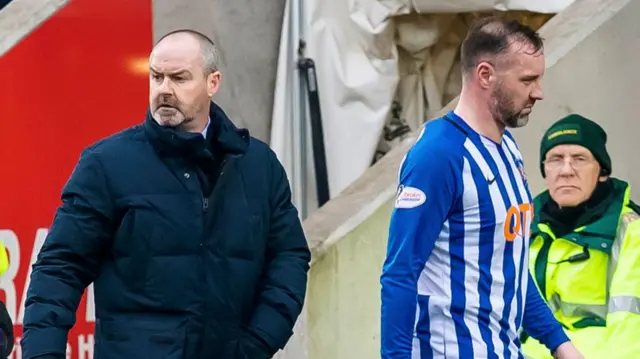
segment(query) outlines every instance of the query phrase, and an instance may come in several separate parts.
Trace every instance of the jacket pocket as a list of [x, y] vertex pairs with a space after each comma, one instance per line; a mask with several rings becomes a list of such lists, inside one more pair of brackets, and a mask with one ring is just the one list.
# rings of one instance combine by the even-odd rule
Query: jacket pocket
[[170, 320], [142, 321], [138, 320], [126, 321], [101, 321], [96, 323], [95, 359], [117, 359], [140, 358], [169, 359], [184, 359], [184, 351], [186, 336], [186, 326], [184, 321], [177, 322]]

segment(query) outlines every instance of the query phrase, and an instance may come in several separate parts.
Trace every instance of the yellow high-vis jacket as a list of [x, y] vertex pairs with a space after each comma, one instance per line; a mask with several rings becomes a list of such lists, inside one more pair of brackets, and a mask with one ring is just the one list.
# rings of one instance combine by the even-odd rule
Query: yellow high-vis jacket
[[[615, 194], [604, 215], [595, 221], [579, 228], [561, 238], [557, 238], [548, 225], [538, 222], [540, 215], [536, 213], [531, 237], [530, 254], [530, 268], [538, 288], [559, 321], [563, 324], [569, 337], [586, 359], [640, 359], [640, 222], [639, 207], [629, 200], [630, 188], [626, 182], [613, 179]], [[548, 350], [531, 337], [523, 342], [523, 351], [527, 359], [553, 359]], [[537, 213], [549, 196], [546, 191], [533, 201]]]
[[9, 267], [9, 261], [8, 254], [5, 247], [3, 242], [0, 241], [0, 276], [4, 274], [8, 269]]

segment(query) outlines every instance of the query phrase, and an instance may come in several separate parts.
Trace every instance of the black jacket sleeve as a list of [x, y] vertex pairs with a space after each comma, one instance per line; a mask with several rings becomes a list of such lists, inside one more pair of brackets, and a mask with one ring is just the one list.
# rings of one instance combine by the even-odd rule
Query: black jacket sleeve
[[272, 210], [267, 247], [267, 258], [261, 286], [253, 316], [249, 326], [249, 334], [266, 345], [269, 356], [283, 348], [293, 333], [293, 327], [302, 310], [305, 297], [310, 258], [310, 253], [297, 210], [291, 202], [291, 193], [288, 179], [282, 166], [273, 152], [271, 162], [272, 166], [271, 206]]
[[90, 148], [83, 152], [77, 165], [62, 192], [62, 204], [58, 209], [48, 235], [34, 265], [25, 303], [24, 332], [21, 340], [23, 359], [29, 359], [43, 355], [65, 356], [68, 331], [74, 324], [76, 311], [83, 293], [87, 286], [96, 278], [105, 246], [111, 237], [110, 232], [112, 213], [112, 207], [102, 166], [97, 156]]
[[0, 329], [3, 333], [5, 337], [5, 342], [2, 349], [1, 358], [7, 358], [13, 349], [14, 341], [13, 322], [7, 310], [6, 306], [4, 302], [0, 301]]

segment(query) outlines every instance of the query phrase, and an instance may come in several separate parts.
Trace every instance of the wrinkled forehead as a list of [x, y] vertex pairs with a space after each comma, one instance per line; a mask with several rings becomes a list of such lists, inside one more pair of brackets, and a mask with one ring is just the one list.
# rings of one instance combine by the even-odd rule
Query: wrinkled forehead
[[191, 69], [203, 66], [203, 58], [201, 54], [200, 44], [192, 38], [182, 36], [178, 37], [174, 37], [165, 39], [154, 48], [150, 56], [149, 62], [151, 68], [158, 71], [162, 69], [166, 69], [187, 68]]
[[563, 157], [584, 156], [591, 156], [591, 152], [587, 148], [580, 145], [574, 144], [561, 144], [555, 146], [548, 151], [546, 156], [547, 158], [554, 157]]

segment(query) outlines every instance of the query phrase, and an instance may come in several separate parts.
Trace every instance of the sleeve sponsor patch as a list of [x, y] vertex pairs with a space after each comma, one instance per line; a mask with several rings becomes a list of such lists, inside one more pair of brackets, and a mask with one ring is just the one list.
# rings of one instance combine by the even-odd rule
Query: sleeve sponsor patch
[[426, 202], [426, 196], [424, 192], [418, 188], [400, 185], [398, 188], [397, 195], [395, 202], [395, 208], [414, 208], [419, 206]]

